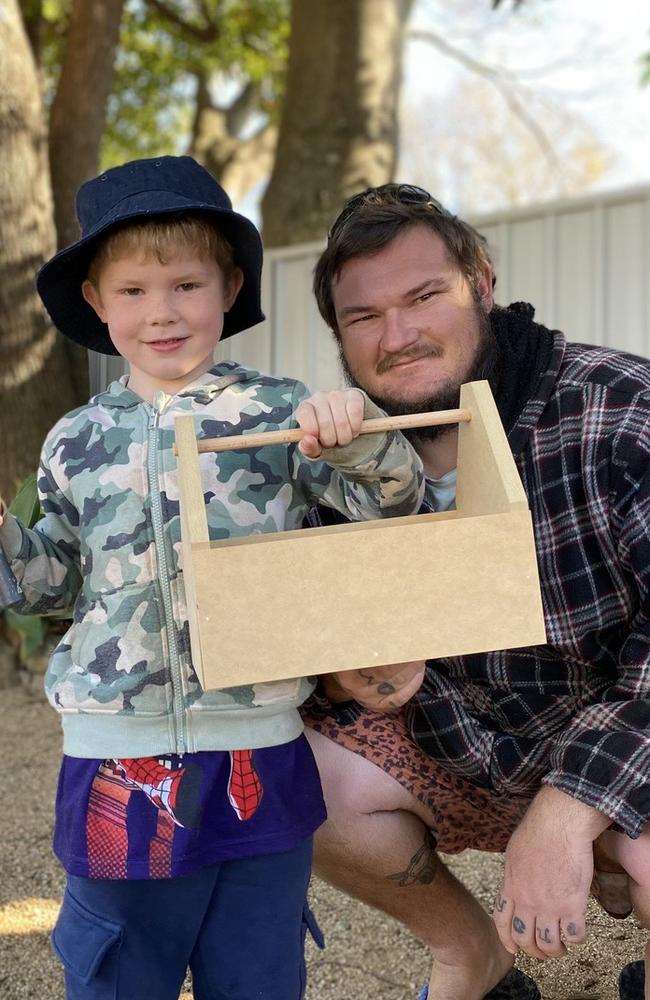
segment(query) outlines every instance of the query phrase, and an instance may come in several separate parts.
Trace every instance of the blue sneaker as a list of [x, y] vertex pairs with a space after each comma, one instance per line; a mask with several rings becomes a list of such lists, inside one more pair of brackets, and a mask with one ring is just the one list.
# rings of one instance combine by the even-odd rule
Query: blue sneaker
[[[541, 994], [537, 985], [531, 978], [519, 970], [513, 968], [505, 978], [486, 994], [484, 1000], [541, 1000]], [[428, 1000], [428, 987], [424, 986], [417, 1000]], [[621, 993], [621, 1000], [637, 1000], [636, 993], [628, 996]], [[643, 1000], [643, 993], [640, 993], [640, 1000]]]

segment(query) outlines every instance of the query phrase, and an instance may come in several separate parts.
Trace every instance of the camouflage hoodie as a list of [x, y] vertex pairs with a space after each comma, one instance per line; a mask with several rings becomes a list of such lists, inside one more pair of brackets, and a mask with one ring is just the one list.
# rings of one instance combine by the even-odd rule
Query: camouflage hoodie
[[[45, 441], [38, 481], [43, 517], [31, 531], [9, 515], [0, 531], [0, 540], [26, 598], [16, 610], [41, 614], [73, 608], [73, 623], [51, 657], [45, 681], [48, 698], [62, 716], [65, 754], [84, 757], [133, 757], [163, 753], [272, 746], [295, 738], [303, 728], [296, 708], [311, 692], [312, 682], [302, 679], [203, 692], [192, 667], [182, 572], [179, 565], [180, 531], [176, 461], [173, 452], [175, 416], [185, 412], [195, 414], [197, 435], [206, 437], [292, 427], [295, 408], [308, 394], [301, 382], [264, 375], [225, 361], [174, 397], [158, 392], [152, 406], [131, 391], [122, 379], [58, 422]], [[299, 528], [307, 509], [318, 500], [356, 519], [413, 513], [418, 509], [423, 489], [422, 464], [400, 433], [362, 436], [348, 446], [324, 452], [328, 462], [306, 460], [295, 446], [275, 446], [200, 456], [210, 538], [217, 539]], [[380, 413], [367, 399], [366, 417]]]

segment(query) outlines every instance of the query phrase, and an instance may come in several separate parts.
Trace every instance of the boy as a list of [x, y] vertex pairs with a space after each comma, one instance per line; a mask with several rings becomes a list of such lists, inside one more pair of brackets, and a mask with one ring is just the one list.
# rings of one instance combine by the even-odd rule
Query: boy
[[421, 465], [401, 435], [357, 436], [362, 418], [379, 412], [358, 389], [307, 398], [302, 384], [212, 361], [216, 342], [264, 319], [260, 307], [261, 240], [253, 224], [231, 210], [229, 198], [209, 174], [189, 157], [164, 157], [118, 166], [82, 186], [77, 199], [82, 238], [49, 261], [40, 271], [37, 289], [61, 333], [101, 353], [123, 355], [130, 374], [60, 421], [45, 441], [39, 478], [43, 518], [31, 532], [5, 513], [0, 541], [25, 594], [24, 610], [40, 613], [74, 607], [73, 625], [52, 655], [46, 679], [48, 697], [63, 719], [64, 753], [58, 788], [54, 848], [69, 877], [53, 943], [65, 967], [67, 999], [176, 1000], [189, 965], [196, 1000], [299, 1000], [305, 989], [303, 948], [306, 925], [317, 932], [306, 903], [312, 833], [325, 819], [320, 784], [296, 708], [312, 690], [307, 679], [203, 692], [192, 669], [179, 550], [178, 486], [173, 451], [174, 417], [192, 412], [201, 437], [287, 426], [295, 415], [306, 434], [298, 447], [268, 447], [200, 459], [211, 539], [299, 527], [307, 507], [317, 499], [358, 517], [415, 512], [423, 487]]

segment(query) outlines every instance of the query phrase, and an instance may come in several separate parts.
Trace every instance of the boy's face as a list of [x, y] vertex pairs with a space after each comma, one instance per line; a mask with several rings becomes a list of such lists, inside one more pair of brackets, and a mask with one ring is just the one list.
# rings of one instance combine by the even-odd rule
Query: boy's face
[[212, 367], [214, 350], [222, 334], [224, 314], [232, 306], [243, 281], [241, 272], [237, 269], [226, 289], [221, 268], [213, 258], [204, 259], [185, 251], [180, 252], [167, 263], [161, 264], [156, 257], [137, 251], [103, 263], [96, 285], [87, 280], [82, 285], [83, 295], [107, 326], [114, 346], [130, 365], [129, 387], [150, 402], [158, 389], [174, 395]]

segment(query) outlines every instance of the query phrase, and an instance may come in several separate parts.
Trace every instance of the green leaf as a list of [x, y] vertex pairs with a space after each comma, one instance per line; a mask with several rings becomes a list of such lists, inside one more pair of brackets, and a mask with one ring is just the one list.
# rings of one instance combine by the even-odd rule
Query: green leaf
[[19, 635], [20, 643], [20, 659], [24, 663], [42, 648], [47, 632], [46, 620], [42, 617], [31, 615], [20, 615], [7, 608], [4, 612], [7, 626]]
[[26, 527], [31, 527], [41, 517], [41, 512], [37, 490], [37, 478], [35, 473], [27, 477], [20, 486], [17, 494], [9, 506], [9, 511], [17, 517]]
[[[21, 615], [10, 609], [5, 609], [4, 614], [7, 627], [18, 635], [20, 643], [20, 659], [24, 663], [41, 651], [49, 630], [48, 620], [38, 615]], [[35, 473], [27, 477], [20, 486], [18, 492], [9, 507], [10, 512], [20, 519], [23, 524], [30, 527], [41, 517], [41, 511], [37, 490], [37, 477]]]
[[250, 82], [260, 84], [262, 96], [259, 107], [251, 116], [249, 124], [255, 126], [261, 118], [277, 119], [288, 55], [289, 17], [289, 0], [178, 0], [166, 4], [170, 17], [163, 16], [145, 0], [127, 0], [121, 25], [120, 43], [116, 58], [114, 89], [108, 105], [107, 123], [102, 144], [102, 168], [136, 157], [186, 152], [190, 144], [196, 107], [196, 78], [198, 74], [211, 79], [213, 97], [218, 107], [227, 107], [238, 90]]
[[642, 73], [641, 74], [641, 81], [642, 85], [646, 85], [650, 84], [650, 53], [645, 53], [641, 58]]

